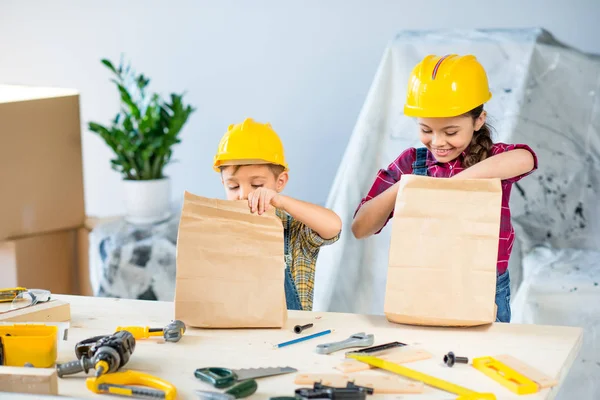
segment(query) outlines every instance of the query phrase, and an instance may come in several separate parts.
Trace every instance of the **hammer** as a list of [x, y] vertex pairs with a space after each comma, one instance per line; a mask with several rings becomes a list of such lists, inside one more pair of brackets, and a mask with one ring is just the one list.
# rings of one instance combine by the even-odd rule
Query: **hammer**
[[153, 336], [163, 336], [166, 342], [178, 342], [181, 338], [186, 329], [185, 324], [179, 320], [174, 320], [163, 328], [155, 328], [135, 326], [117, 327], [116, 331], [121, 331], [125, 330], [130, 332], [134, 337], [136, 339], [144, 339]]

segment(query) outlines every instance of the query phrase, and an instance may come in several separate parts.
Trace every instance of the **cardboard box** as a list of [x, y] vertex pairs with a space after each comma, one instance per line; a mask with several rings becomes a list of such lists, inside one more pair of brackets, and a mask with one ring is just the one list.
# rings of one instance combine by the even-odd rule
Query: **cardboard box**
[[0, 191], [3, 195], [0, 210], [0, 241], [7, 239], [78, 228], [85, 220], [79, 96], [75, 90], [6, 85], [0, 85]]
[[77, 229], [67, 230], [0, 242], [0, 286], [5, 288], [19, 286], [31, 288], [47, 289], [56, 294], [76, 294], [77, 252]]

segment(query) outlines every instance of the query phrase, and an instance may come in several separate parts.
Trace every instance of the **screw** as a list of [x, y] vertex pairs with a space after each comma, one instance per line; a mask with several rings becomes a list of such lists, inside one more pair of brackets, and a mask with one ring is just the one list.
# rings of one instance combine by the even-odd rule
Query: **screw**
[[459, 357], [455, 356], [453, 352], [449, 352], [448, 354], [444, 356], [444, 363], [451, 367], [456, 363], [459, 363], [468, 364], [468, 358], [466, 357]]
[[311, 323], [304, 325], [297, 325], [294, 327], [294, 331], [296, 334], [300, 334], [301, 333], [306, 329], [313, 327], [313, 324]]

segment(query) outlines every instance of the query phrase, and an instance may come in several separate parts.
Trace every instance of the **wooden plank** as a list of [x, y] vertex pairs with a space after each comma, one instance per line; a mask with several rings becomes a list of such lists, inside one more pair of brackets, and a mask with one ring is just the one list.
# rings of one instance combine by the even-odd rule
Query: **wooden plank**
[[326, 374], [298, 374], [295, 380], [295, 384], [302, 385], [308, 385], [312, 386], [315, 382], [321, 382], [323, 385], [335, 387], [345, 387], [349, 381], [359, 386], [373, 388], [375, 394], [381, 394], [385, 393], [390, 394], [423, 393], [424, 384], [420, 382], [415, 382], [409, 381], [397, 376], [387, 375], [368, 375], [364, 374], [356, 375]]
[[[388, 361], [400, 364], [412, 362], [432, 358], [432, 354], [423, 349], [420, 349], [407, 346], [387, 352], [383, 354], [379, 354], [376, 356]], [[348, 359], [335, 367], [335, 368], [345, 373], [356, 372], [368, 370], [374, 368], [369, 365], [353, 359]]]
[[56, 370], [53, 368], [40, 368], [20, 367], [0, 366], [0, 392], [39, 394], [58, 395], [58, 382]]
[[494, 358], [501, 362], [537, 383], [541, 388], [546, 388], [555, 386], [559, 383], [557, 380], [551, 377], [519, 360], [507, 354], [503, 355], [494, 356]]
[[70, 321], [71, 317], [70, 308], [70, 304], [61, 300], [51, 300], [51, 301], [33, 306], [15, 310], [10, 310], [10, 303], [2, 303], [0, 309], [0, 322], [40, 322], [44, 323], [49, 322], [63, 322]]

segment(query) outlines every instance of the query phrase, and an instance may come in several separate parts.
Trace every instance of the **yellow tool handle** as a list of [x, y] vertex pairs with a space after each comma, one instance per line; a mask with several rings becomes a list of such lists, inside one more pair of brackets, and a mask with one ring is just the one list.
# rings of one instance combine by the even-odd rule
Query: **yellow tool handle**
[[10, 288], [0, 289], [0, 302], [6, 302], [13, 301], [16, 296], [20, 293], [27, 291], [27, 289], [22, 287], [16, 287], [14, 288]]
[[147, 338], [151, 336], [149, 331], [150, 329], [149, 327], [131, 326], [126, 326], [124, 327], [118, 327], [117, 326], [116, 331], [127, 331], [131, 333], [134, 337], [136, 339], [142, 339]]
[[438, 378], [420, 372], [373, 356], [366, 356], [349, 353], [347, 357], [355, 359], [381, 369], [389, 371], [414, 380], [419, 381], [442, 390], [459, 395], [463, 399], [487, 399], [494, 400], [496, 399], [495, 395], [486, 393], [479, 393], [477, 392]]
[[177, 393], [175, 386], [166, 381], [154, 376], [136, 371], [129, 370], [122, 372], [117, 372], [103, 375], [99, 377], [87, 378], [86, 385], [89, 390], [95, 393], [110, 393], [128, 396], [145, 396], [156, 398], [156, 391], [133, 387], [136, 386], [143, 386], [150, 387], [162, 392], [166, 400], [175, 400]]

